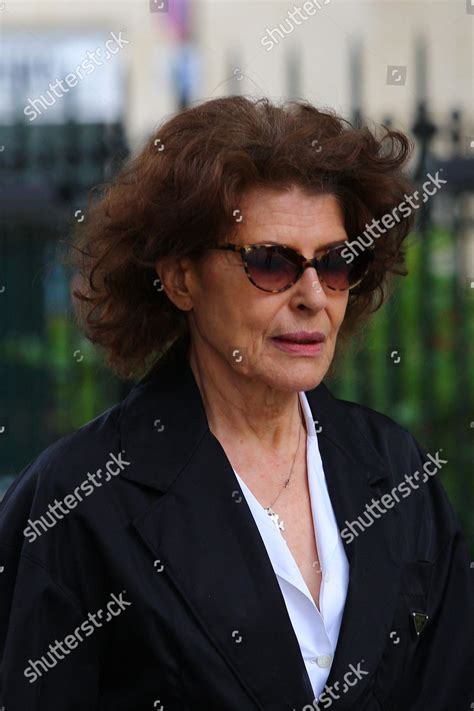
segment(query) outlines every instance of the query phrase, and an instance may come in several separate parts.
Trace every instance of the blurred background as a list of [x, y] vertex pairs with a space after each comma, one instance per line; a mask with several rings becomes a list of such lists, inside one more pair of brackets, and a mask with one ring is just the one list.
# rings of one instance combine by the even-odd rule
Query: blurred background
[[362, 343], [349, 354], [340, 375], [327, 383], [336, 396], [365, 404], [389, 415], [410, 430], [428, 452], [440, 450], [449, 462], [439, 474], [464, 529], [474, 558], [474, 387], [473, 346], [474, 324], [474, 187], [473, 52], [474, 0], [426, 2], [314, 0], [302, 1], [151, 0], [5, 1], [0, 2], [0, 167], [1, 171], [0, 302], [0, 497], [19, 472], [48, 445], [92, 419], [126, 395], [133, 383], [121, 383], [104, 368], [99, 356], [74, 326], [69, 295], [70, 275], [60, 266], [57, 247], [75, 221], [83, 221], [90, 188], [112, 178], [128, 156], [136, 152], [165, 119], [188, 105], [222, 95], [266, 96], [275, 101], [303, 97], [321, 108], [331, 107], [355, 124], [386, 124], [406, 131], [417, 143], [409, 171], [419, 185], [438, 171], [447, 184], [417, 210], [418, 224], [409, 239], [409, 276], [400, 279], [396, 293], [374, 317]]

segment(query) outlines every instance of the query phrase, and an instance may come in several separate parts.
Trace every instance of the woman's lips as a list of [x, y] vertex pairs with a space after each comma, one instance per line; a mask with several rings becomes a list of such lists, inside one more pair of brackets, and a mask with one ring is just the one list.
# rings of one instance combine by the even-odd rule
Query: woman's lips
[[324, 344], [320, 341], [316, 341], [308, 343], [297, 342], [277, 337], [273, 337], [271, 340], [278, 349], [288, 353], [294, 353], [300, 355], [307, 355], [311, 356], [321, 352]]

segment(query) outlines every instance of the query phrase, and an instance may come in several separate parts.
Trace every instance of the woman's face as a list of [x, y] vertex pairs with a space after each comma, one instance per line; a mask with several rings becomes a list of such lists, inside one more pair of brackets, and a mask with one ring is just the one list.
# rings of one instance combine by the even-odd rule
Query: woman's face
[[[186, 277], [189, 296], [188, 311], [192, 350], [209, 363], [227, 365], [236, 373], [265, 383], [272, 388], [289, 391], [306, 390], [316, 387], [326, 374], [334, 354], [338, 331], [343, 320], [348, 300], [348, 291], [334, 291], [321, 284], [314, 269], [308, 267], [302, 276], [291, 288], [279, 293], [267, 293], [255, 287], [247, 278], [239, 253], [211, 250], [199, 266], [191, 268]], [[341, 209], [334, 196], [329, 194], [308, 196], [295, 187], [289, 191], [281, 192], [262, 190], [249, 192], [237, 207], [236, 220], [242, 216], [231, 242], [242, 244], [274, 242], [291, 246], [309, 258], [324, 246], [347, 239]], [[306, 353], [283, 350], [272, 340], [274, 336], [299, 332], [321, 332], [326, 337], [318, 352]]]

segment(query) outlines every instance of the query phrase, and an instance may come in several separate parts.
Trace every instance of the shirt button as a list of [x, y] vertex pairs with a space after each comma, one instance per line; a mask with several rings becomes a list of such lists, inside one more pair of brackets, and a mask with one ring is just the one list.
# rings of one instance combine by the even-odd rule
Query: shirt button
[[314, 660], [318, 665], [320, 667], [325, 668], [329, 666], [331, 664], [333, 657], [332, 655], [320, 655]]

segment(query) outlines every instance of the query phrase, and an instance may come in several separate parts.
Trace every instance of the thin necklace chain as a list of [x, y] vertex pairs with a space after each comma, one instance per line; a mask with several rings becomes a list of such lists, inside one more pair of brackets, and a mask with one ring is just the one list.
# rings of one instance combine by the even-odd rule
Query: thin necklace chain
[[[302, 428], [302, 419], [300, 419], [300, 426], [298, 442], [290, 472], [288, 477], [285, 481], [279, 493], [275, 499], [268, 507], [264, 507], [267, 512], [270, 516], [274, 516], [274, 512], [271, 509], [278, 499], [283, 491], [288, 485], [292, 474], [296, 458], [297, 453], [299, 449]], [[299, 414], [303, 417], [300, 400], [298, 394], [298, 404]]]
[[[290, 473], [277, 497], [270, 506], [263, 508], [280, 531], [286, 530], [285, 529], [284, 521], [280, 517], [278, 513], [274, 511], [272, 507], [279, 497], [284, 489], [288, 486], [291, 476], [299, 447], [301, 436], [301, 431], [303, 428], [302, 424], [304, 416], [302, 412], [300, 400], [298, 398], [299, 412], [301, 415], [298, 444], [293, 461]], [[312, 563], [313, 567], [316, 566], [316, 572], [321, 573], [322, 569], [318, 553], [316, 553], [316, 560]]]

